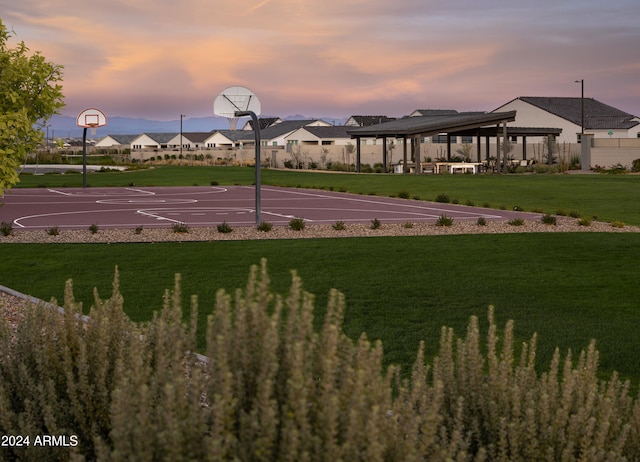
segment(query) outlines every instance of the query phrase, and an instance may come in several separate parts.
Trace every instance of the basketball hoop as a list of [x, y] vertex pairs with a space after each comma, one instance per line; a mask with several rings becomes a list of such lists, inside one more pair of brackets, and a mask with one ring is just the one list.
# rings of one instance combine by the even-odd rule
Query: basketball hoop
[[97, 127], [106, 126], [107, 120], [106, 115], [101, 111], [94, 108], [84, 109], [77, 117], [76, 122], [77, 126], [84, 128], [83, 135], [83, 188], [86, 188], [86, 155], [87, 151], [86, 146], [86, 137], [87, 129], [91, 130], [91, 136], [95, 136]]
[[233, 86], [227, 88], [220, 93], [214, 101], [213, 109], [215, 115], [226, 117], [229, 121], [230, 129], [235, 130], [237, 126], [237, 122], [239, 117], [236, 113], [249, 112], [249, 111], [259, 115], [261, 110], [261, 105], [259, 100], [255, 94], [247, 88], [239, 86]]

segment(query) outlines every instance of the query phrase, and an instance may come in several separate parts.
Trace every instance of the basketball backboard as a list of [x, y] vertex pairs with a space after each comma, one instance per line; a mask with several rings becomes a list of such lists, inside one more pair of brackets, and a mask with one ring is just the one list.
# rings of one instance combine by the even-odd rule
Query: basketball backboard
[[259, 116], [261, 108], [260, 102], [255, 94], [247, 88], [240, 86], [233, 86], [225, 89], [218, 95], [214, 101], [214, 114], [231, 119], [237, 117], [235, 112], [246, 112], [250, 111]]
[[80, 127], [87, 128], [92, 128], [101, 127], [107, 124], [107, 120], [106, 115], [101, 111], [97, 109], [93, 108], [89, 108], [82, 111], [78, 116], [76, 121], [76, 125]]

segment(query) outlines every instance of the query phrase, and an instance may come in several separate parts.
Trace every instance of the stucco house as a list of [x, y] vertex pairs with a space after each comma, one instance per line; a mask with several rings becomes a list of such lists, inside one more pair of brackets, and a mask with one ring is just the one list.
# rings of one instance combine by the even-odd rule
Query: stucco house
[[304, 126], [294, 131], [285, 137], [287, 144], [287, 148], [294, 146], [344, 146], [352, 142], [351, 137], [346, 131], [353, 127], [341, 126]]
[[131, 141], [131, 148], [136, 150], [149, 149], [157, 150], [166, 149], [169, 147], [169, 141], [177, 135], [176, 133], [144, 133], [137, 136]]
[[[182, 132], [182, 147], [186, 149], [197, 149], [206, 146], [206, 140], [211, 136], [213, 132]], [[180, 139], [181, 135], [178, 134], [167, 142], [170, 148], [180, 147], [181, 142]]]
[[327, 127], [332, 125], [322, 120], [316, 119], [303, 119], [301, 120], [287, 120], [273, 125], [261, 131], [261, 145], [264, 147], [285, 147], [287, 143], [287, 136], [288, 136], [299, 128], [307, 126], [320, 126]]
[[[523, 97], [518, 97], [499, 107], [491, 112], [517, 111], [516, 120], [508, 124], [509, 126], [530, 127], [557, 127], [562, 129], [562, 133], [558, 138], [557, 142], [575, 143], [579, 141], [582, 130], [583, 111], [582, 110], [582, 97]], [[592, 98], [584, 98], [584, 132], [593, 134], [595, 138], [638, 138], [640, 130], [640, 118], [608, 105]]]
[[96, 141], [95, 147], [100, 148], [127, 148], [131, 146], [132, 141], [138, 137], [138, 135], [107, 135], [97, 142]]
[[253, 131], [243, 130], [217, 130], [213, 132], [203, 141], [205, 146], [209, 148], [240, 148], [249, 144], [253, 145], [255, 140]]

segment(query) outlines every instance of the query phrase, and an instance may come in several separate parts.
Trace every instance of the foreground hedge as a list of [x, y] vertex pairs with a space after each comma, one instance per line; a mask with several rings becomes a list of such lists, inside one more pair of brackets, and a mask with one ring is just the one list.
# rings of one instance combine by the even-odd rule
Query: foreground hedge
[[[284, 297], [270, 293], [265, 261], [252, 269], [246, 289], [232, 296], [219, 290], [214, 313], [208, 318], [206, 364], [194, 353], [196, 324], [183, 322], [179, 277], [173, 291], [165, 293], [164, 308], [151, 322], [137, 326], [125, 316], [116, 273], [111, 298], [101, 301], [97, 293], [88, 323], [81, 321], [70, 282], [65, 293], [64, 316], [42, 306], [31, 306], [14, 336], [3, 321], [0, 325], [0, 435], [29, 435], [30, 447], [0, 447], [3, 460], [165, 460], [401, 461], [430, 460], [635, 460], [640, 452], [640, 404], [628, 395], [629, 386], [614, 375], [608, 382], [597, 379], [598, 354], [593, 343], [575, 359], [570, 352], [562, 360], [557, 350], [546, 373], [535, 372], [535, 339], [517, 348], [520, 357], [514, 358], [513, 323], [506, 323], [499, 340], [491, 308], [485, 346], [481, 344], [477, 318], [471, 318], [465, 338], [456, 338], [451, 329], [442, 328], [439, 355], [427, 366], [421, 344], [413, 370], [400, 376], [398, 368], [382, 369], [382, 344], [369, 342], [364, 334], [355, 343], [342, 332], [344, 301], [340, 293], [332, 291], [324, 324], [319, 333], [312, 328], [314, 296], [304, 292], [295, 273], [289, 295]], [[197, 300], [193, 298], [189, 319], [197, 320]], [[45, 434], [55, 438], [46, 445], [35, 445]]]

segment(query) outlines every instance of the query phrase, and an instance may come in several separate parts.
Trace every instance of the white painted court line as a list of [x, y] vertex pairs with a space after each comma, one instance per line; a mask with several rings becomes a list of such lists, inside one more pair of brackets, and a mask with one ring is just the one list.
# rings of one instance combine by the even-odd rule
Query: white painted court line
[[[490, 213], [472, 212], [467, 209], [461, 210], [457, 208], [455, 209], [444, 209], [439, 207], [435, 207], [423, 205], [409, 204], [390, 202], [368, 199], [363, 199], [359, 197], [343, 197], [331, 195], [308, 193], [297, 191], [291, 191], [271, 190], [269, 191], [307, 196], [320, 199], [337, 199], [345, 201], [351, 201], [385, 206], [395, 208], [406, 208], [437, 212], [439, 213], [433, 217], [437, 218], [445, 212], [458, 214], [463, 213], [468, 213], [472, 217], [476, 218], [480, 217], [498, 219], [504, 218], [504, 216]], [[390, 210], [386, 213], [392, 213]]]

